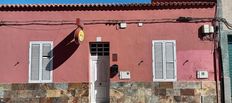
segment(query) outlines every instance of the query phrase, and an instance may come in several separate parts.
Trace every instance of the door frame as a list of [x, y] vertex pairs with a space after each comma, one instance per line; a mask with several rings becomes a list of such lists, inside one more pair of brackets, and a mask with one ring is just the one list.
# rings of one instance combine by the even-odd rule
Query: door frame
[[[89, 49], [89, 102], [92, 103], [96, 103], [96, 97], [94, 89], [95, 91], [95, 82], [93, 76], [95, 76], [96, 71], [93, 71], [93, 64], [92, 66], [93, 61], [97, 61], [102, 59], [100, 58], [104, 58], [104, 60], [107, 56], [108, 59], [107, 59], [108, 64], [105, 65], [108, 65], [110, 68], [110, 42], [94, 42], [89, 42], [90, 46], [89, 44], [90, 51]], [[91, 49], [91, 45], [92, 43], [94, 44], [96, 43], [96, 45], [99, 44], [103, 44], [104, 50], [102, 51], [103, 55], [98, 55], [99, 51], [95, 52], [97, 54], [93, 54], [92, 56]], [[108, 72], [108, 78], [107, 83], [108, 81], [108, 88], [107, 86], [108, 92], [108, 97], [110, 93], [109, 94], [110, 84], [109, 86], [110, 82], [110, 69]], [[105, 47], [106, 48], [108, 47], [108, 50], [105, 51]], [[104, 46], [106, 45], [104, 44], [108, 44], [108, 46]], [[98, 46], [96, 46], [97, 49]], [[108, 99], [109, 101], [109, 96]], [[105, 54], [106, 53], [108, 54]]]
[[[90, 67], [89, 65], [90, 69], [89, 67], [89, 84], [90, 82], [89, 91], [89, 97], [90, 103], [92, 103], [94, 99], [95, 97], [95, 95], [93, 91], [95, 89], [94, 85], [95, 87], [93, 75], [95, 73], [92, 68], [93, 68], [92, 62], [95, 61], [97, 61], [98, 57], [99, 56], [91, 56], [90, 54], [89, 63]], [[96, 101], [97, 100], [94, 101], [95, 103]]]
[[[90, 65], [89, 76], [89, 81], [90, 85], [89, 88], [90, 86], [89, 91], [89, 97], [90, 103], [96, 103], [96, 98], [95, 91], [94, 91], [96, 87], [95, 86], [95, 80], [94, 82], [96, 75], [96, 71], [92, 68], [96, 68], [94, 67], [93, 66], [93, 61], [96, 61], [97, 64], [98, 60], [101, 61], [101, 57], [102, 58], [105, 58], [103, 59], [102, 60], [105, 61], [103, 60], [107, 58], [108, 58], [107, 60], [109, 60], [109, 58], [109, 56], [90, 56], [90, 63], [89, 61]], [[109, 86], [110, 82], [110, 72], [109, 70], [107, 71], [108, 73], [107, 79], [108, 78], [107, 82], [106, 86], [107, 85], [106, 89], [108, 90], [110, 89], [110, 84]], [[108, 92], [107, 96], [108, 96], [109, 96], [109, 90]], [[108, 62], [110, 63], [110, 61], [107, 61]], [[108, 98], [109, 101], [109, 98], [107, 97]]]

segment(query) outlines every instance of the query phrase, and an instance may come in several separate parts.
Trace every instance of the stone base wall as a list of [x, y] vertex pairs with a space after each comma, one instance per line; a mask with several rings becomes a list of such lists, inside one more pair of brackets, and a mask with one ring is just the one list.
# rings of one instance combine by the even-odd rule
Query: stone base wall
[[[216, 83], [213, 81], [204, 81], [202, 82], [144, 82], [132, 82], [128, 83], [124, 82], [112, 82], [110, 85], [110, 102], [113, 103], [217, 103], [216, 87]], [[0, 103], [89, 103], [89, 83], [59, 83], [31, 84], [27, 83], [25, 84], [0, 84]]]
[[0, 84], [0, 103], [88, 103], [88, 97], [89, 91], [88, 93], [89, 87], [88, 83], [60, 83], [40, 84], [32, 84], [26, 83], [28, 84]]
[[200, 82], [160, 82], [140, 83], [136, 82], [130, 83], [111, 83], [110, 92], [110, 99], [111, 103], [215, 103], [217, 102], [216, 87], [216, 82], [212, 81], [204, 81]]

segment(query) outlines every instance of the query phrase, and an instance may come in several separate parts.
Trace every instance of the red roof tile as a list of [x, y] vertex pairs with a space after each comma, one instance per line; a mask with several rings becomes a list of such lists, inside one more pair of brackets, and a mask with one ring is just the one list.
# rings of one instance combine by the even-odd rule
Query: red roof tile
[[164, 7], [179, 7], [186, 6], [190, 7], [197, 6], [203, 6], [207, 7], [209, 6], [213, 6], [217, 3], [213, 1], [190, 1], [172, 2], [168, 1], [162, 2], [158, 1], [160, 2], [146, 3], [134, 3], [124, 4], [120, 3], [102, 4], [4, 4], [0, 5], [0, 11], [10, 11], [14, 10], [18, 11], [23, 10], [27, 11], [34, 10], [105, 10], [118, 9], [122, 10], [127, 9], [158, 9]]

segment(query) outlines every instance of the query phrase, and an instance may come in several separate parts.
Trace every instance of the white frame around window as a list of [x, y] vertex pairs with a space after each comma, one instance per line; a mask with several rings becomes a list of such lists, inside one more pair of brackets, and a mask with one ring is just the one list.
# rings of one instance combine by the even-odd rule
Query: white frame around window
[[[42, 73], [42, 67], [41, 69], [42, 65], [42, 57], [43, 59], [42, 54], [42, 50], [43, 52], [42, 48], [42, 44], [47, 43], [51, 44], [51, 51], [53, 48], [53, 42], [51, 41], [30, 41], [29, 48], [29, 75], [28, 82], [31, 83], [51, 83], [53, 80], [53, 72], [51, 69], [50, 74], [50, 80], [42, 80], [42, 75], [41, 71]], [[40, 64], [39, 68], [40, 66], [39, 71], [39, 80], [31, 80], [31, 48], [32, 44], [39, 44], [40, 46], [40, 61], [39, 66]], [[49, 64], [51, 65], [51, 68], [53, 68], [53, 63]], [[53, 52], [51, 52], [51, 57], [53, 57]]]
[[[168, 81], [176, 81], [177, 79], [177, 74], [176, 59], [176, 40], [152, 40], [152, 69], [153, 73], [152, 71], [153, 75], [152, 73], [153, 77], [153, 81], [162, 81], [160, 82], [165, 81], [163, 82]], [[173, 47], [174, 51], [173, 49], [174, 57], [174, 62], [173, 60], [174, 64], [174, 71], [175, 69], [174, 76], [176, 78], [172, 79], [166, 79], [166, 77], [163, 78], [165, 79], [155, 79], [155, 56], [154, 52], [155, 54], [154, 47], [154, 43], [155, 43], [157, 42], [162, 43], [162, 47], [165, 47], [165, 43], [167, 42], [171, 42], [175, 45]], [[165, 58], [164, 54], [162, 58], [164, 59], [163, 62], [165, 61], [166, 63], [166, 58], [165, 60], [166, 56]], [[164, 65], [163, 71], [164, 70], [166, 70], [166, 66]], [[165, 48], [163, 48], [163, 53], [165, 53]], [[165, 77], [166, 75], [166, 71], [164, 73]]]

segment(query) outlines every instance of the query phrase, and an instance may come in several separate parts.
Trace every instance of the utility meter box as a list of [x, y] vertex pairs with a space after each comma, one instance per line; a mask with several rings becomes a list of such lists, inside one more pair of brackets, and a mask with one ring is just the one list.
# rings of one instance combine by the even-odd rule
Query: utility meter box
[[120, 71], [119, 75], [119, 79], [123, 80], [127, 80], [131, 78], [130, 73], [130, 71]]
[[197, 78], [200, 79], [207, 79], [208, 77], [208, 71], [197, 71]]
[[125, 29], [127, 27], [127, 23], [123, 22], [119, 23], [120, 30], [121, 29]]
[[210, 25], [203, 25], [202, 28], [202, 33], [206, 34], [213, 33], [214, 33], [214, 27]]
[[202, 33], [210, 33], [210, 25], [203, 25], [202, 28]]

